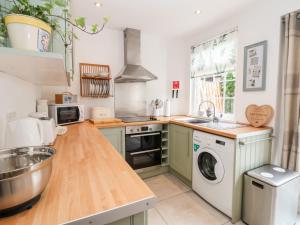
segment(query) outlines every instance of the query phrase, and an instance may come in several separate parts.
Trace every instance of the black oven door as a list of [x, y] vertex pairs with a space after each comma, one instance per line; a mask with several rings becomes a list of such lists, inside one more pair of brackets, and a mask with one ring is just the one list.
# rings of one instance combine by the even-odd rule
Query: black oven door
[[58, 124], [65, 124], [77, 122], [79, 121], [80, 114], [79, 109], [77, 106], [72, 106], [68, 107], [57, 107], [57, 120]]
[[130, 152], [126, 152], [126, 160], [131, 167], [136, 170], [137, 169], [139, 169], [153, 166], [162, 164], [161, 163], [161, 148], [156, 149], [142, 151]]
[[127, 134], [125, 138], [125, 147], [126, 151], [131, 151], [129, 152], [136, 151], [151, 150], [156, 149], [161, 147], [161, 132], [150, 132], [152, 133], [133, 134]]
[[132, 134], [127, 134], [125, 138], [125, 142], [126, 160], [130, 165], [134, 169], [138, 169], [157, 165], [161, 165], [161, 132], [150, 132], [152, 133]]

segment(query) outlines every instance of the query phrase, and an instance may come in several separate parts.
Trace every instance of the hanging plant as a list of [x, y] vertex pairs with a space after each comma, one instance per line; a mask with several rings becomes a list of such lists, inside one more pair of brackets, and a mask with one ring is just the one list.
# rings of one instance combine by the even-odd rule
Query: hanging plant
[[[12, 47], [23, 48], [18, 45], [24, 45], [24, 37], [31, 36], [35, 37], [35, 39], [31, 38], [24, 48], [26, 48], [31, 45], [28, 49], [40, 51], [48, 51], [48, 45], [51, 33], [54, 31], [58, 33], [64, 43], [65, 47], [66, 47], [72, 43], [73, 38], [77, 38], [76, 34], [73, 31], [73, 29], [62, 29], [61, 22], [63, 22], [65, 27], [72, 27], [88, 34], [93, 35], [100, 33], [104, 28], [108, 21], [108, 17], [104, 17], [101, 24], [95, 23], [88, 28], [86, 25], [86, 21], [85, 17], [80, 17], [73, 19], [69, 11], [70, 0], [44, 0], [42, 4], [34, 4], [27, 0], [8, 0], [9, 6], [4, 5], [4, 3], [0, 3], [0, 36], [5, 38], [8, 34]], [[28, 29], [23, 29], [24, 25], [32, 27], [32, 35], [24, 35], [24, 32], [28, 32]], [[60, 13], [54, 13], [58, 11]]]

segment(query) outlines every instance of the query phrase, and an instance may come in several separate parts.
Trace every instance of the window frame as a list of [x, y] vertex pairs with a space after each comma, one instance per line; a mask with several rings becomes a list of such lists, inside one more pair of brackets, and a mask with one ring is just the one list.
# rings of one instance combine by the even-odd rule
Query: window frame
[[[229, 120], [234, 120], [235, 118], [235, 113], [236, 93], [236, 80], [237, 82], [236, 73], [236, 69], [232, 70], [230, 70], [222, 72], [223, 73], [205, 75], [197, 77], [191, 77], [190, 80], [190, 101], [189, 114], [192, 116], [196, 116], [196, 117], [200, 116], [198, 110], [199, 105], [196, 106], [194, 102], [196, 101], [194, 100], [196, 88], [193, 86], [196, 85], [195, 79], [200, 79], [213, 78], [213, 81], [215, 81], [216, 77], [220, 77], [221, 76], [223, 77], [222, 81], [223, 93], [223, 97], [218, 97], [214, 96], [213, 95], [211, 99], [205, 99], [202, 101], [207, 100], [212, 100], [216, 106], [216, 99], [222, 99], [223, 107], [222, 119]], [[232, 82], [233, 80], [235, 85], [234, 92], [234, 96], [232, 97], [226, 97], [226, 86], [227, 82]], [[226, 100], [233, 100], [233, 113], [225, 113], [226, 106], [225, 103]], [[235, 79], [231, 79], [227, 80], [226, 77], [228, 73], [232, 72]], [[220, 117], [220, 114], [216, 114], [216, 116]], [[196, 110], [198, 112], [195, 114]]]

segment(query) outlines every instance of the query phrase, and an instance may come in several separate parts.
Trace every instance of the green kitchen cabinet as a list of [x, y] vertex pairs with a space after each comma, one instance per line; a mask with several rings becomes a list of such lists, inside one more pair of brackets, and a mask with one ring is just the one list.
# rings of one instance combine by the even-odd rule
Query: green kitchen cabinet
[[112, 223], [106, 225], [131, 225], [131, 223], [132, 217], [129, 217], [122, 219]]
[[125, 218], [109, 224], [107, 225], [146, 225], [148, 224], [148, 220], [147, 213], [146, 211], [135, 215]]
[[125, 152], [125, 129], [122, 127], [119, 127], [115, 128], [105, 128], [99, 129], [101, 132], [110, 142], [120, 154], [124, 156]]
[[173, 170], [188, 181], [192, 181], [192, 153], [193, 155], [192, 148], [192, 138], [193, 130], [185, 127], [172, 124], [170, 126], [170, 166], [172, 170]]

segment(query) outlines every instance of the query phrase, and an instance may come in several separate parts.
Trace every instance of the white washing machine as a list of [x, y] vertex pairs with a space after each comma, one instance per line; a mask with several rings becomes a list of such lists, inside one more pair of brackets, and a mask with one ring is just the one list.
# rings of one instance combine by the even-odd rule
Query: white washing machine
[[215, 135], [197, 131], [194, 131], [193, 136], [193, 167], [192, 186], [193, 190], [213, 206], [232, 218], [232, 202], [233, 192], [234, 156], [235, 140]]

